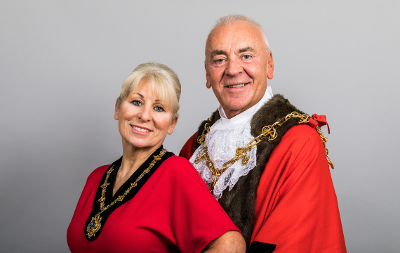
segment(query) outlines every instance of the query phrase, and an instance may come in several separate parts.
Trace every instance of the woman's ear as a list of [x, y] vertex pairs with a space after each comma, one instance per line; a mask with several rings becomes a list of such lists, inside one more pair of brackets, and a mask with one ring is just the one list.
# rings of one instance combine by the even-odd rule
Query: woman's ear
[[119, 99], [118, 97], [115, 104], [114, 119], [117, 120], [119, 119], [118, 110], [119, 112], [119, 105], [118, 101], [119, 103]]
[[176, 117], [172, 122], [168, 129], [168, 132], [166, 132], [170, 135], [172, 134], [175, 126], [176, 126], [178, 119], [178, 117]]

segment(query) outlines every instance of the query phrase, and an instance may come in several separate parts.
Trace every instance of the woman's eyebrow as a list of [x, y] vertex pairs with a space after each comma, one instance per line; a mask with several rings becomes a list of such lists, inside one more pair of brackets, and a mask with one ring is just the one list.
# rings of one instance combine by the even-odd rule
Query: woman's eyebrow
[[[142, 94], [138, 93], [133, 93], [139, 96], [143, 99], [144, 99], [144, 96]], [[160, 99], [156, 99], [155, 102], [161, 102], [161, 100]]]

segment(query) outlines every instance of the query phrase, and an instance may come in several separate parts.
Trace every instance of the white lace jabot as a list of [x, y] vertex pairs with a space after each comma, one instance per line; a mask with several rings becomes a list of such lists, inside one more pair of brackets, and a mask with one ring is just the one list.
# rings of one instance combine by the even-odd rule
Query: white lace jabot
[[[213, 161], [216, 168], [222, 168], [223, 164], [235, 156], [236, 149], [239, 147], [244, 147], [254, 138], [251, 134], [251, 129], [250, 122], [254, 114], [273, 96], [272, 89], [268, 86], [263, 98], [256, 104], [247, 110], [229, 119], [226, 116], [222, 106], [219, 107], [219, 111], [221, 118], [212, 125], [209, 132], [206, 137], [206, 142], [210, 159]], [[222, 197], [222, 192], [229, 186], [230, 191], [241, 177], [248, 174], [250, 170], [254, 168], [256, 164], [256, 155], [257, 147], [254, 147], [249, 153], [249, 162], [244, 166], [242, 166], [240, 161], [238, 161], [226, 170], [219, 178], [214, 188], [213, 193], [215, 198], [218, 199]], [[211, 184], [212, 180], [210, 171], [206, 165], [204, 158], [197, 164], [194, 163], [195, 158], [199, 156], [199, 152], [204, 145], [200, 145], [196, 150], [190, 159], [190, 161], [199, 173], [208, 186]]]

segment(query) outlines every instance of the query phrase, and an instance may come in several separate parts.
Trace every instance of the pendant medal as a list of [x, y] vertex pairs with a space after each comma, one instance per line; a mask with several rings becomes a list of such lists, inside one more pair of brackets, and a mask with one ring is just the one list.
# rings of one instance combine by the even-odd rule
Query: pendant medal
[[92, 216], [91, 222], [88, 225], [86, 229], [87, 234], [86, 234], [89, 239], [93, 236], [94, 236], [96, 232], [98, 232], [101, 227], [101, 223], [102, 217], [100, 217], [100, 214], [96, 214], [93, 218]]
[[121, 163], [122, 157], [110, 166], [105, 173], [97, 191], [95, 199], [98, 200], [94, 202], [92, 211], [85, 224], [84, 233], [87, 240], [94, 241], [99, 235], [111, 212], [131, 199], [138, 192], [140, 188], [147, 180], [164, 160], [174, 155], [161, 147], [157, 151], [153, 153], [153, 156], [148, 158], [131, 177], [120, 189], [123, 193], [120, 195], [112, 197], [111, 202], [106, 205], [106, 199], [110, 194], [106, 195], [107, 189], [110, 193], [112, 190], [109, 181], [111, 174], [114, 170], [114, 166], [119, 167]]

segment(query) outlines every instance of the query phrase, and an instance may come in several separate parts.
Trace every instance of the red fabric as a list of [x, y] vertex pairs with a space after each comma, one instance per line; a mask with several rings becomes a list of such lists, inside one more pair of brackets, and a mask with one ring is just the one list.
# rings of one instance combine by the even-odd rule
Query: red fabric
[[327, 125], [329, 135], [330, 133], [330, 129], [325, 115], [321, 115], [313, 114], [311, 118], [310, 116], [309, 123], [310, 125], [315, 128], [317, 126], [321, 127], [325, 125]]
[[100, 167], [90, 175], [84, 188], [67, 232], [67, 241], [71, 252], [99, 253], [118, 252], [179, 252], [178, 247], [181, 252], [200, 252], [211, 241], [228, 231], [235, 230], [239, 231], [230, 219], [210, 193], [207, 187], [196, 171], [187, 160], [176, 156], [172, 156], [166, 160], [162, 164], [132, 199], [118, 208], [110, 215], [97, 239], [91, 242], [86, 239], [84, 233], [85, 223], [91, 211], [95, 195], [101, 179], [109, 165]]
[[[324, 146], [317, 132], [307, 124], [291, 127], [283, 137], [280, 143], [273, 151], [261, 177], [257, 191], [255, 210], [255, 222], [251, 241], [257, 241], [276, 245], [275, 253], [288, 252], [305, 253], [346, 252], [345, 244], [336, 196], [326, 158]], [[190, 159], [191, 151], [196, 137], [192, 136], [182, 149], [180, 155]]]

